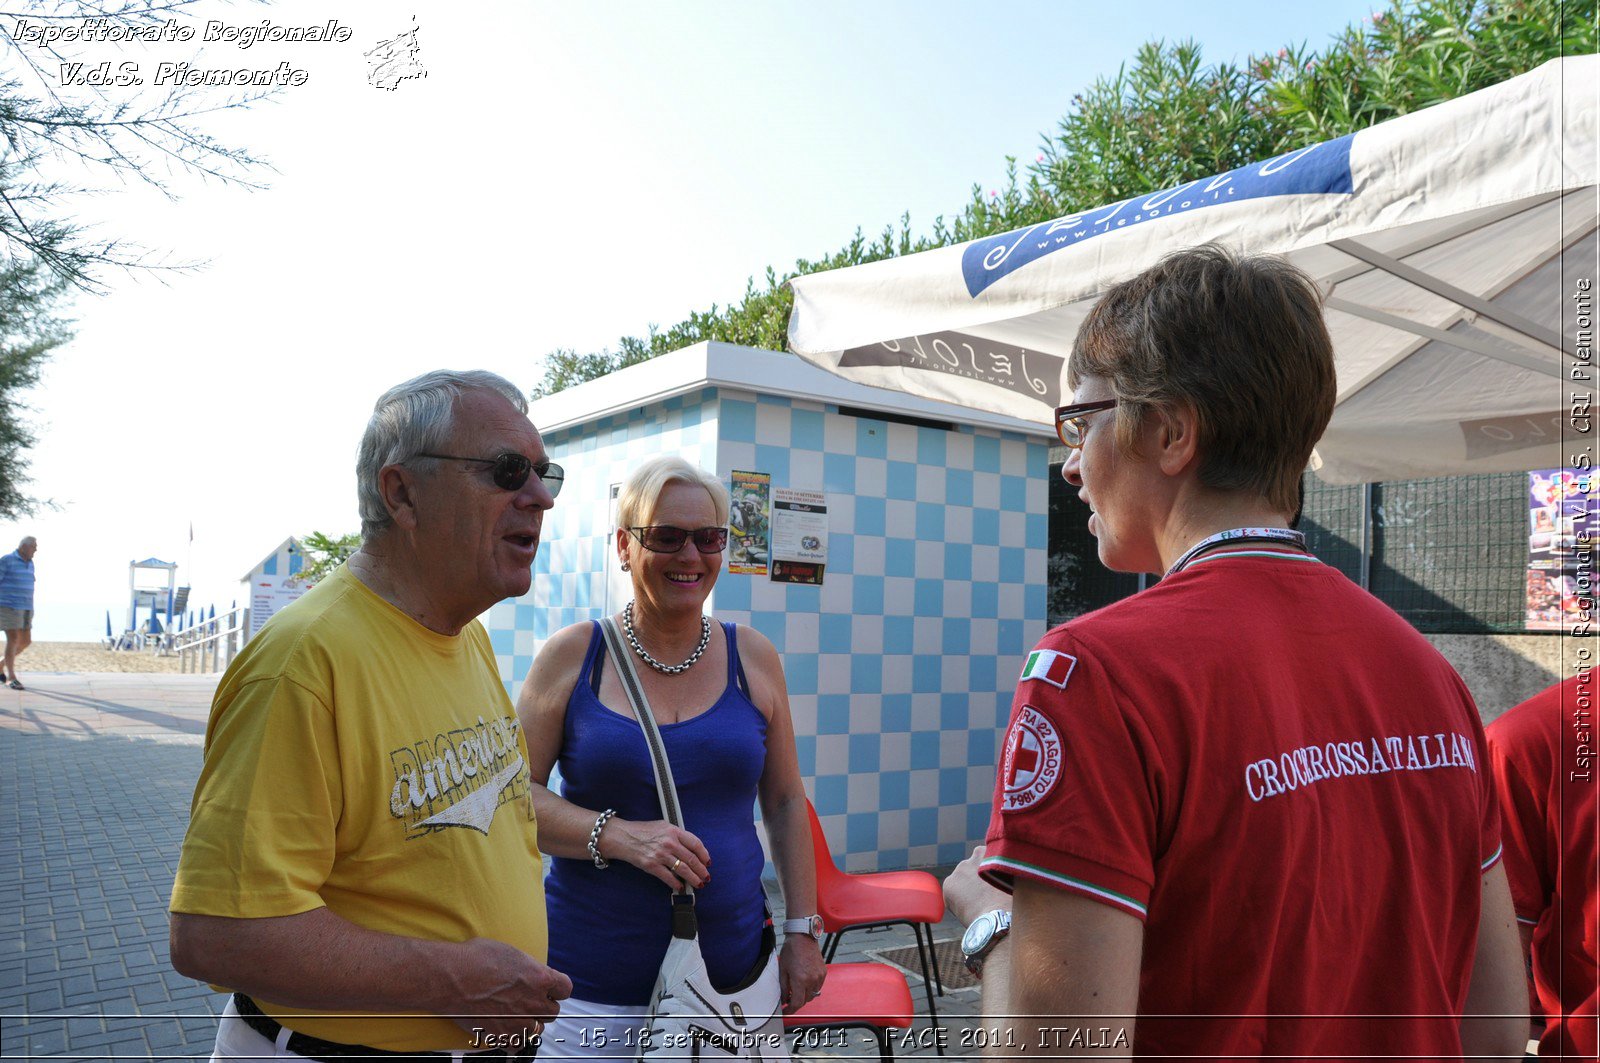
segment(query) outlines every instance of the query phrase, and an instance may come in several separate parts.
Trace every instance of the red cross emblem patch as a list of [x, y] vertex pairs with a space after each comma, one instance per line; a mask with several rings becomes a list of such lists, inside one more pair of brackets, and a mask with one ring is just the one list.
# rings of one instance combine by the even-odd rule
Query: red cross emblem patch
[[1004, 787], [1002, 812], [1013, 812], [1029, 808], [1047, 796], [1058, 780], [1062, 769], [1063, 745], [1058, 731], [1049, 718], [1031, 706], [1025, 705], [1007, 734], [1002, 763]]

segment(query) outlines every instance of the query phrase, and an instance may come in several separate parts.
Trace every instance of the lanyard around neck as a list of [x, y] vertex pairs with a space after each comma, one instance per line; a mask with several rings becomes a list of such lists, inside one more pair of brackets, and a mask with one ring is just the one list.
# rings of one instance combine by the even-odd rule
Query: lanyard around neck
[[1262, 527], [1244, 527], [1219, 532], [1205, 538], [1188, 549], [1166, 572], [1163, 578], [1169, 577], [1182, 570], [1202, 551], [1222, 543], [1241, 541], [1267, 541], [1284, 543], [1305, 550], [1306, 537], [1304, 533], [1286, 528]]

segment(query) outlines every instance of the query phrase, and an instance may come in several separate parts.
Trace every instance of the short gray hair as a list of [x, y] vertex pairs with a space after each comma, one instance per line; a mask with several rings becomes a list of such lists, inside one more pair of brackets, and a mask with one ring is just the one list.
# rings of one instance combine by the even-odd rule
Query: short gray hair
[[485, 371], [436, 370], [417, 377], [389, 389], [377, 401], [360, 443], [356, 470], [358, 501], [363, 541], [367, 541], [393, 524], [379, 488], [378, 475], [385, 466], [402, 463], [425, 452], [436, 451], [447, 444], [453, 432], [456, 401], [467, 391], [485, 390], [504, 396], [520, 413], [527, 414], [527, 400], [519, 389], [499, 375]]
[[37, 546], [37, 540], [33, 535], [29, 535], [22, 538], [17, 546], [19, 547], [31, 545]]

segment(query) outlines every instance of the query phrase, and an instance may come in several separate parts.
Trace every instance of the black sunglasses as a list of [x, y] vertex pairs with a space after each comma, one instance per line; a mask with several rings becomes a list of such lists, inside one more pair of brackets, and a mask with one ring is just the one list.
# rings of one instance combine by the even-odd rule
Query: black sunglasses
[[491, 459], [453, 456], [425, 452], [418, 457], [491, 465], [491, 478], [496, 486], [506, 491], [517, 491], [523, 487], [531, 473], [537, 476], [553, 497], [559, 494], [564, 481], [564, 471], [561, 466], [549, 461], [534, 463], [521, 454], [505, 453]]
[[1082, 447], [1087, 426], [1087, 415], [1114, 408], [1119, 401], [1115, 399], [1110, 399], [1069, 405], [1057, 408], [1055, 414], [1058, 437], [1063, 444], [1072, 448]]
[[677, 553], [692, 536], [697, 551], [705, 554], [720, 553], [726, 546], [728, 535], [727, 527], [711, 526], [691, 530], [669, 525], [653, 525], [649, 526], [633, 527], [628, 529], [644, 548], [652, 552], [663, 553]]

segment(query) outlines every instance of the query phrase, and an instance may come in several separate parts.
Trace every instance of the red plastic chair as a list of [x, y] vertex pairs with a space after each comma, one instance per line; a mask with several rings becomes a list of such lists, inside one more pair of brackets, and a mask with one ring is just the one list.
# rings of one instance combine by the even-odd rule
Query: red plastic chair
[[[909, 1029], [912, 1023], [913, 1006], [908, 985], [903, 975], [893, 967], [879, 963], [830, 963], [821, 994], [793, 1013], [783, 1017], [785, 1031], [870, 1029], [877, 1039], [880, 1061], [894, 1058], [889, 1029]], [[803, 1035], [796, 1043], [797, 1049], [805, 1040]]]
[[[934, 997], [935, 986], [944, 995], [933, 951], [932, 927], [942, 920], [945, 908], [939, 879], [926, 872], [915, 870], [853, 874], [843, 873], [835, 864], [814, 806], [807, 800], [812, 832], [818, 909], [826, 936], [823, 945], [824, 960], [831, 963], [844, 933], [853, 930], [904, 924], [910, 926], [915, 934], [931, 1021], [937, 1031], [939, 1024]], [[935, 1033], [937, 1053], [943, 1055], [943, 1037]]]

